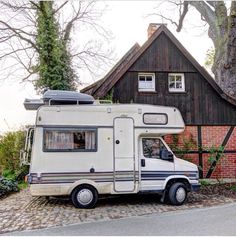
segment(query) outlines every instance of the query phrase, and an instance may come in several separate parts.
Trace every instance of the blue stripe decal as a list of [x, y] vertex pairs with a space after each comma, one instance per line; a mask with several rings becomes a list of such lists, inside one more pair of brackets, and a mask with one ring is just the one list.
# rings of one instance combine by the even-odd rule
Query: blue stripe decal
[[[37, 173], [31, 173], [30, 175], [32, 179], [31, 182], [33, 184], [45, 184], [68, 183], [72, 183], [79, 180], [84, 179], [88, 179], [92, 180], [96, 182], [111, 182], [118, 181], [116, 182], [129, 181], [139, 181], [139, 171], [134, 171], [119, 171], [113, 172], [97, 172], [93, 173], [83, 172], [68, 172], [62, 173], [64, 172], [54, 173], [40, 173], [41, 177], [37, 177]], [[174, 175], [175, 176], [186, 176], [190, 180], [194, 180], [198, 179], [198, 172], [190, 171], [141, 171], [141, 181], [160, 180], [164, 180], [170, 176]], [[116, 176], [114, 179], [114, 175]]]

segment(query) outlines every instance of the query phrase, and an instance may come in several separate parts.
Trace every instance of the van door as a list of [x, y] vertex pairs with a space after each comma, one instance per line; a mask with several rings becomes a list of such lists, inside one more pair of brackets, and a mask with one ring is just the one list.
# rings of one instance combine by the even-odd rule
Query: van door
[[114, 119], [114, 164], [113, 162], [114, 168], [114, 192], [131, 192], [135, 190], [135, 176], [134, 143], [134, 123], [133, 118], [127, 118], [129, 117], [123, 118], [119, 117]]
[[141, 183], [140, 190], [145, 191], [154, 191], [154, 190], [158, 191], [163, 189], [164, 182], [167, 177], [174, 174], [174, 160], [170, 161], [166, 160], [162, 160], [160, 157], [160, 151], [164, 149], [166, 149], [170, 150], [166, 145], [162, 138], [153, 138], [147, 137], [149, 138], [141, 138], [141, 140], [139, 144], [140, 148], [141, 170]]

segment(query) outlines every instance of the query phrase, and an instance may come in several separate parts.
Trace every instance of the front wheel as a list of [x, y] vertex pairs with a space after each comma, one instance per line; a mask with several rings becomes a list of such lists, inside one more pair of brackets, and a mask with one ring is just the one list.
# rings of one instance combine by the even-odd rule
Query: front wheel
[[96, 189], [91, 186], [87, 185], [83, 185], [74, 189], [71, 195], [71, 199], [73, 204], [76, 208], [83, 208], [87, 209], [92, 208], [96, 205], [98, 198], [98, 194]]
[[176, 182], [178, 183], [175, 183], [170, 187], [168, 195], [169, 195], [169, 200], [172, 205], [178, 205], [176, 206], [182, 205], [185, 201], [187, 197], [187, 190], [186, 186], [182, 183]]

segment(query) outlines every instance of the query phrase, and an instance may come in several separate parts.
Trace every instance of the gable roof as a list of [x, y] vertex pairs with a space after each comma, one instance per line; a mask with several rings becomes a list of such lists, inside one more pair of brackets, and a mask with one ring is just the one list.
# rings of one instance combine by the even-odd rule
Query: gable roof
[[[110, 82], [111, 79], [116, 77], [119, 72], [121, 72], [125, 64], [127, 64], [136, 54], [140, 48], [139, 44], [137, 43], [135, 43], [129, 50], [118, 62], [105, 76], [105, 77], [88, 86], [81, 90], [79, 92], [86, 93], [93, 95], [94, 97], [98, 97], [99, 96], [95, 96], [100, 89], [107, 80], [109, 80]], [[103, 96], [104, 96], [107, 94], [105, 93]], [[100, 97], [102, 97], [101, 95]]]
[[[89, 92], [85, 90], [92, 86], [95, 89], [90, 91], [95, 98], [104, 97], [112, 88], [119, 80], [129, 69], [141, 56], [158, 37], [161, 33], [165, 33], [166, 35], [171, 41], [180, 51], [192, 64], [197, 70], [223, 99], [236, 106], [236, 100], [230, 96], [225, 93], [219, 86], [208, 72], [200, 65], [184, 47], [177, 39], [167, 28], [164, 24], [159, 26], [150, 38], [144, 43], [142, 47], [138, 47], [134, 45], [127, 53], [102, 80], [100, 80], [96, 83], [80, 91], [83, 92]], [[127, 57], [131, 51], [132, 57]], [[135, 50], [131, 50], [134, 46]], [[121, 61], [124, 60], [124, 62]]]

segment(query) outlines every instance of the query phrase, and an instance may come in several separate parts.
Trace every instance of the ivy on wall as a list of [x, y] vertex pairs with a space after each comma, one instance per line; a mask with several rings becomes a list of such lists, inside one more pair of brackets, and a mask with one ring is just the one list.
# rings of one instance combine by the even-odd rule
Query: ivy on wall
[[[195, 151], [194, 148], [197, 148], [198, 153], [199, 152], [203, 152], [209, 154], [208, 159], [208, 165], [211, 166], [215, 163], [215, 164], [225, 156], [224, 153], [224, 146], [220, 145], [220, 146], [213, 145], [206, 147], [201, 146], [203, 147], [198, 146], [196, 141], [191, 133], [188, 137], [183, 137], [182, 139], [180, 135], [172, 135], [171, 137], [171, 141], [172, 141], [169, 145], [172, 150], [182, 159], [192, 162], [192, 158], [188, 157], [188, 155], [191, 151]], [[222, 169], [218, 168], [218, 172], [216, 176], [216, 178], [219, 183], [222, 177], [221, 174], [221, 170]], [[199, 170], [203, 171], [202, 167], [198, 165]]]
[[182, 138], [182, 142], [180, 142], [180, 136], [178, 135], [172, 135], [172, 143], [169, 145], [174, 152], [181, 158], [191, 162], [192, 160], [192, 158], [190, 158], [187, 156], [190, 151], [194, 148], [196, 148], [197, 144], [197, 143], [194, 139], [193, 135], [191, 134], [190, 133], [189, 137], [184, 137]]

